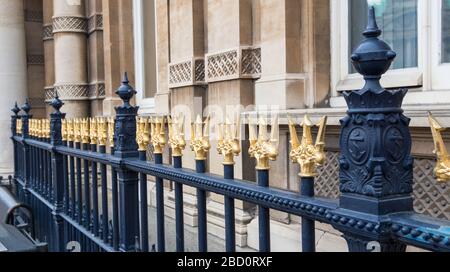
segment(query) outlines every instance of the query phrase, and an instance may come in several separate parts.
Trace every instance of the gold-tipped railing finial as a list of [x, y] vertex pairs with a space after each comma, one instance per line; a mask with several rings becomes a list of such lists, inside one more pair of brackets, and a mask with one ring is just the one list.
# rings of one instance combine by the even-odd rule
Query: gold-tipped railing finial
[[98, 118], [97, 119], [97, 126], [98, 144], [100, 146], [106, 146], [107, 140], [107, 122], [106, 118], [102, 117]]
[[322, 117], [318, 125], [319, 128], [317, 138], [314, 145], [311, 128], [315, 126], [308, 116], [306, 114], [302, 123], [303, 131], [301, 142], [299, 140], [297, 134], [296, 125], [289, 116], [289, 127], [291, 139], [291, 148], [290, 157], [293, 162], [300, 164], [300, 171], [299, 176], [304, 177], [317, 177], [317, 172], [316, 167], [324, 165], [326, 160], [325, 147], [325, 135], [327, 118], [326, 116]]
[[74, 120], [72, 119], [68, 119], [67, 122], [67, 141], [72, 142], [76, 141], [75, 140], [74, 124]]
[[61, 133], [62, 139], [65, 143], [68, 139], [68, 134], [67, 123], [67, 119], [62, 119], [61, 122]]
[[178, 116], [173, 116], [172, 118], [168, 117], [169, 127], [169, 138], [168, 142], [170, 147], [172, 150], [172, 156], [175, 157], [182, 157], [183, 155], [183, 150], [185, 149], [186, 145], [185, 135], [184, 130], [184, 120], [185, 120], [184, 116], [181, 112]]
[[142, 152], [147, 151], [149, 143], [150, 143], [149, 128], [149, 122], [148, 118], [144, 117], [137, 117], [137, 123], [136, 140], [139, 148], [138, 150]]
[[166, 144], [165, 127], [165, 117], [154, 117], [150, 118], [151, 134], [151, 143], [153, 147], [154, 151], [154, 154], [163, 154], [163, 151]]
[[438, 182], [450, 182], [450, 158], [441, 133], [447, 129], [443, 128], [437, 120], [433, 116], [430, 112], [428, 116], [429, 121], [433, 137], [434, 144], [435, 148], [433, 152], [436, 156], [437, 160], [436, 166], [434, 170], [434, 174]]
[[[251, 157], [255, 158], [257, 162], [256, 169], [259, 170], [266, 170], [270, 169], [269, 161], [275, 161], [279, 154], [278, 150], [279, 144], [279, 130], [278, 117], [274, 117], [272, 121], [271, 130], [271, 134], [270, 139], [268, 132], [267, 123], [265, 119], [261, 117], [257, 126], [249, 117], [249, 132], [250, 144], [249, 153]], [[257, 127], [260, 127], [257, 135]]]
[[211, 147], [209, 136], [210, 132], [210, 119], [209, 115], [203, 123], [202, 117], [198, 114], [196, 121], [191, 124], [191, 139], [190, 146], [192, 151], [194, 151], [196, 160], [206, 160], [209, 151]]
[[225, 123], [217, 125], [217, 132], [218, 138], [217, 149], [218, 153], [224, 157], [223, 165], [235, 165], [234, 157], [239, 155], [241, 151], [240, 142], [240, 119], [238, 115], [236, 122], [233, 125], [227, 117]]
[[114, 139], [115, 135], [115, 121], [114, 117], [110, 117], [107, 119], [108, 127], [108, 139], [110, 147], [113, 148], [115, 145]]
[[76, 143], [81, 143], [82, 141], [81, 121], [81, 119], [77, 118], [76, 118], [74, 121], [74, 139]]
[[82, 143], [85, 144], [90, 144], [90, 130], [89, 121], [87, 118], [83, 118], [81, 121], [81, 131]]
[[98, 143], [98, 128], [97, 119], [95, 118], [89, 118], [89, 125], [90, 143], [92, 145], [97, 145]]
[[17, 134], [21, 134], [22, 132], [22, 121], [21, 119], [17, 119], [16, 122], [16, 132]]
[[51, 134], [50, 131], [51, 127], [50, 129], [50, 121], [49, 119], [45, 119], [43, 120], [44, 124], [43, 133], [43, 137], [46, 139], [50, 139]]

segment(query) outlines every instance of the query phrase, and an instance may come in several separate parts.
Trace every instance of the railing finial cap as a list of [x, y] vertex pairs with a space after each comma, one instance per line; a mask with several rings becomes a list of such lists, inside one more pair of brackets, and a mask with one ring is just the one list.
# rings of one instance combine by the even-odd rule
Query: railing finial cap
[[64, 104], [59, 98], [58, 92], [56, 90], [55, 95], [54, 99], [50, 102], [50, 104], [56, 111], [58, 114], [60, 111], [60, 110]]
[[11, 109], [11, 110], [15, 115], [16, 116], [17, 116], [21, 109], [18, 107], [18, 104], [16, 100], [14, 108]]
[[25, 103], [22, 107], [22, 110], [28, 115], [31, 110], [31, 107], [29, 103], [29, 99], [27, 98]]
[[363, 35], [367, 38], [375, 37], [379, 37], [380, 36], [382, 32], [379, 28], [376, 19], [375, 12], [375, 8], [374, 6], [370, 6], [369, 8], [368, 17], [368, 21], [366, 29], [363, 33]]
[[126, 72], [124, 73], [124, 77], [122, 83], [122, 84], [116, 92], [117, 95], [123, 100], [125, 105], [129, 105], [129, 103], [132, 97], [137, 93], [129, 83], [128, 73]]

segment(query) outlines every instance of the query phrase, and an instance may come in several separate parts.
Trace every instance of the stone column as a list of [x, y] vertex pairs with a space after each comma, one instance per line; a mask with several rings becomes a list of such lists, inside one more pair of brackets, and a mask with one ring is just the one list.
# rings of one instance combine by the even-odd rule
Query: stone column
[[103, 116], [111, 116], [115, 115], [114, 107], [121, 105], [121, 100], [115, 95], [115, 90], [120, 83], [123, 73], [127, 71], [131, 83], [129, 84], [134, 85], [134, 62], [133, 57], [134, 53], [133, 42], [133, 13], [131, 0], [102, 0], [102, 4], [104, 27], [103, 33], [104, 45], [104, 63], [105, 85], [105, 98], [103, 101]]
[[[186, 118], [186, 135], [190, 135], [190, 123], [197, 114], [201, 115], [206, 104], [204, 82], [204, 13], [202, 0], [175, 0], [169, 2], [169, 9], [170, 17], [169, 27], [170, 31], [169, 35], [170, 53], [169, 74], [170, 102], [172, 114], [182, 112]], [[193, 226], [197, 226], [197, 215], [195, 191], [191, 188], [185, 186], [185, 195], [184, 199], [185, 205], [185, 224]], [[187, 168], [195, 169], [195, 160], [193, 152], [189, 149], [189, 136], [187, 136], [187, 147], [183, 157], [183, 166]], [[174, 197], [172, 192], [169, 196], [168, 206], [173, 206]]]
[[[218, 122], [223, 122], [227, 117], [232, 121], [250, 105], [254, 103], [254, 80], [259, 77], [261, 65], [258, 28], [253, 31], [253, 27], [259, 19], [259, 1], [243, 0], [220, 0], [216, 1], [207, 1], [207, 38], [208, 52], [206, 56], [206, 80], [208, 84], [208, 107], [213, 119], [212, 128], [214, 132]], [[223, 196], [211, 194], [208, 206], [208, 218], [210, 225], [209, 231], [218, 237], [225, 238], [224, 221]], [[247, 246], [247, 225], [252, 218], [246, 211], [249, 205], [240, 201], [236, 201], [236, 242], [238, 246]], [[236, 159], [235, 177], [239, 179], [255, 180], [255, 174], [254, 167], [249, 165], [248, 150], [246, 143], [242, 140], [242, 154]], [[211, 151], [209, 156], [210, 172], [221, 175], [223, 174], [223, 157], [216, 152], [217, 141], [213, 138]]]
[[0, 79], [3, 85], [3, 93], [0, 110], [0, 175], [12, 174], [13, 162], [13, 151], [11, 141], [9, 140], [10, 134], [10, 110], [16, 101], [19, 105], [23, 104], [27, 95], [27, 70], [26, 49], [23, 1], [0, 0], [0, 32], [2, 39], [0, 46]]
[[89, 73], [88, 77], [89, 85], [89, 98], [91, 102], [91, 116], [103, 116], [103, 100], [105, 97], [105, 87], [104, 64], [104, 52], [103, 29], [102, 0], [88, 0], [87, 12], [88, 22], [88, 46], [89, 50], [88, 61]]
[[[42, 35], [44, 50], [45, 81], [44, 94], [46, 102], [50, 102], [53, 97], [54, 92], [55, 74], [54, 44], [53, 33], [53, 0], [43, 0], [43, 30]], [[48, 116], [53, 110], [51, 106], [47, 105], [45, 110]]]
[[327, 105], [329, 94], [330, 63], [329, 0], [307, 0], [303, 1], [291, 0], [268, 0], [261, 2], [261, 37], [262, 71], [261, 78], [256, 84], [255, 96], [256, 105], [274, 105], [283, 110]]
[[68, 118], [79, 117], [87, 117], [90, 113], [90, 104], [88, 98], [87, 57], [87, 41], [86, 37], [87, 31], [87, 21], [85, 15], [85, 1], [68, 1], [54, 0], [53, 3], [54, 12], [53, 21], [54, 47], [55, 55], [55, 90], [65, 103], [65, 108]]
[[156, 37], [157, 57], [157, 67], [158, 71], [157, 75], [158, 87], [157, 93], [155, 97], [155, 109], [156, 113], [166, 115], [170, 113], [170, 99], [168, 66], [169, 62], [170, 52], [169, 35], [169, 15], [168, 11], [169, 7], [167, 1], [156, 1], [156, 16], [157, 24]]

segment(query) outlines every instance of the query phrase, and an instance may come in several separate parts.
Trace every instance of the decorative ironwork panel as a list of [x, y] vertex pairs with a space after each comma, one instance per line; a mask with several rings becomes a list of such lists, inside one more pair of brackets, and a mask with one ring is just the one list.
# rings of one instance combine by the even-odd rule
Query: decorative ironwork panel
[[315, 194], [318, 196], [335, 199], [339, 197], [340, 193], [339, 188], [339, 152], [327, 152], [327, 159], [325, 165], [317, 168], [318, 173], [318, 177], [315, 183]]

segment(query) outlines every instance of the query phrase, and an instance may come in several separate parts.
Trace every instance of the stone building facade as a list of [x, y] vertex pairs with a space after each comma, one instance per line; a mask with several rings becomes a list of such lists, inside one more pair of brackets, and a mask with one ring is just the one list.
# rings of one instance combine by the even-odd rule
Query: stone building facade
[[[58, 92], [66, 104], [64, 110], [71, 117], [112, 115], [118, 101], [114, 93], [123, 72], [127, 71], [138, 92], [136, 99], [141, 115], [165, 115], [180, 111], [184, 112], [189, 123], [197, 114], [211, 114], [215, 121], [238, 114], [245, 117], [265, 113], [276, 113], [280, 118], [280, 153], [277, 161], [271, 163], [271, 186], [289, 190], [298, 190], [298, 166], [290, 163], [287, 115], [300, 122], [304, 114], [310, 114], [314, 122], [324, 115], [328, 116], [327, 144], [328, 162], [320, 171], [316, 184], [316, 192], [319, 196], [336, 198], [338, 193], [339, 120], [345, 115], [346, 107], [341, 91], [362, 88], [362, 80], [350, 66], [349, 57], [355, 45], [359, 43], [367, 15], [367, 2], [377, 5], [377, 15], [384, 38], [400, 56], [383, 81], [384, 86], [390, 88], [408, 87], [410, 91], [405, 100], [405, 114], [412, 119], [413, 151], [415, 159], [415, 205], [417, 211], [450, 219], [450, 187], [436, 182], [431, 175], [434, 163], [432, 137], [426, 117], [429, 110], [445, 126], [450, 126], [450, 76], [450, 24], [449, 20], [450, 2], [442, 0], [199, 0], [0, 0], [0, 31], [7, 42], [0, 45], [0, 73], [6, 90], [13, 90], [5, 97], [1, 125], [6, 133], [9, 120], [7, 110], [15, 100], [22, 102], [29, 96], [34, 116], [41, 117], [48, 113], [44, 102]], [[299, 218], [275, 211], [272, 215], [273, 250], [297, 250], [299, 243]], [[258, 235], [255, 208], [250, 204], [237, 202], [237, 244], [256, 248]], [[223, 198], [210, 194], [208, 205], [209, 233], [224, 238]], [[338, 233], [327, 226], [318, 225], [318, 250], [347, 250]], [[242, 140], [243, 154], [237, 159], [236, 178], [255, 180], [254, 162], [246, 152], [247, 142]], [[195, 191], [187, 188], [185, 194], [186, 225], [196, 226]], [[214, 139], [208, 161], [208, 172], [222, 174], [221, 157], [216, 153]], [[167, 197], [168, 215], [173, 214], [173, 194], [168, 183]], [[185, 167], [194, 167], [193, 153], [185, 151]], [[2, 153], [0, 165], [7, 167], [11, 152]], [[8, 135], [4, 133], [0, 141], [6, 144]], [[246, 131], [242, 126], [242, 135], [246, 137]]]

